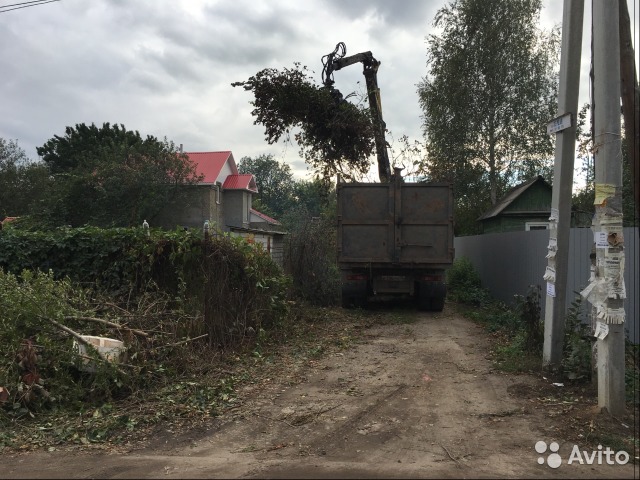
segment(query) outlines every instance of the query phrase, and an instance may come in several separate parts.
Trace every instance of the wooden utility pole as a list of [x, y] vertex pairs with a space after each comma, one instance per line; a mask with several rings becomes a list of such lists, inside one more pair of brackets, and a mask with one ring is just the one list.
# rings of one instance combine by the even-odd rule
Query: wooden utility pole
[[550, 232], [548, 263], [544, 278], [547, 282], [547, 291], [544, 326], [543, 365], [547, 370], [557, 370], [562, 360], [566, 310], [566, 294], [573, 177], [579, 88], [584, 4], [584, 0], [565, 0], [563, 7], [562, 37], [558, 101], [558, 120], [549, 124], [549, 132], [556, 132], [556, 142], [550, 224]]
[[625, 315], [624, 306], [625, 290], [623, 277], [624, 265], [624, 242], [622, 226], [622, 166], [620, 100], [620, 61], [619, 10], [618, 2], [607, 0], [593, 0], [594, 90], [595, 115], [594, 122], [595, 182], [595, 213], [592, 225], [596, 250], [595, 278], [583, 293], [593, 305], [597, 313], [597, 338], [598, 402], [600, 407], [615, 416], [623, 415], [625, 407], [625, 338], [624, 327]]

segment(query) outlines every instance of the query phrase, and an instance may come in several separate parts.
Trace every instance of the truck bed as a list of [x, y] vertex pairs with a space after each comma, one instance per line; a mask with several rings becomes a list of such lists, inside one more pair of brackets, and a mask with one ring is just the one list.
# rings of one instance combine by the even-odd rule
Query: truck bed
[[372, 267], [446, 268], [452, 264], [454, 256], [453, 237], [453, 199], [452, 186], [447, 183], [404, 183], [397, 177], [392, 183], [338, 183], [338, 262], [343, 267], [352, 267], [368, 265]]

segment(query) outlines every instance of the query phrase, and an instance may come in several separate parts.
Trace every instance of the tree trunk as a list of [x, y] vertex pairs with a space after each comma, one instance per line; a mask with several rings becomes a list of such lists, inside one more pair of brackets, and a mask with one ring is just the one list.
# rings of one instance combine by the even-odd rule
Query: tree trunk
[[491, 134], [489, 144], [489, 174], [490, 194], [491, 204], [494, 205], [497, 203], [497, 174], [496, 170], [495, 147], [495, 141], [494, 136], [495, 135]]
[[627, 143], [627, 152], [633, 181], [634, 201], [634, 220], [637, 224], [640, 214], [640, 187], [639, 183], [640, 163], [640, 93], [636, 74], [634, 52], [631, 40], [630, 19], [626, 0], [619, 0], [619, 22], [620, 56], [621, 92], [625, 135]]

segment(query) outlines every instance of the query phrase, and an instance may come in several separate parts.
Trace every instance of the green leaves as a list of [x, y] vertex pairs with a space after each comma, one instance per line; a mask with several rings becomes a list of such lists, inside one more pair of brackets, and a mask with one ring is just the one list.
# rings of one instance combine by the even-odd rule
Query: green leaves
[[289, 165], [279, 162], [271, 155], [261, 155], [254, 158], [248, 157], [243, 157], [238, 164], [238, 169], [240, 173], [249, 173], [254, 175], [258, 189], [258, 194], [253, 196], [253, 201], [257, 209], [268, 215], [278, 218], [292, 205], [292, 197], [295, 181]]
[[434, 23], [442, 29], [442, 34], [428, 37], [428, 73], [419, 86], [420, 103], [424, 113], [424, 129], [427, 140], [427, 172], [433, 180], [452, 180], [457, 197], [468, 196], [456, 209], [456, 217], [466, 220], [462, 226], [458, 220], [457, 233], [472, 234], [475, 220], [489, 204], [494, 204], [510, 186], [539, 174], [550, 177], [553, 151], [552, 138], [546, 134], [546, 124], [556, 109], [556, 73], [559, 40], [557, 32], [543, 33], [537, 26], [541, 4], [539, 0], [454, 0], [439, 11]]
[[186, 185], [198, 182], [195, 165], [191, 163], [186, 155], [179, 152], [173, 143], [150, 136], [144, 138], [136, 131], [127, 131], [124, 126], [106, 123], [100, 128], [94, 125], [77, 124], [74, 128], [66, 127], [64, 136], [55, 136], [37, 149], [54, 178], [47, 200], [34, 212], [41, 225], [50, 226], [72, 225], [79, 226], [87, 224], [104, 227], [141, 225], [143, 219], [152, 219], [169, 203], [186, 194], [185, 189], [176, 189], [175, 185]]
[[[201, 231], [151, 231], [150, 238], [140, 229], [102, 229], [87, 227], [46, 232], [27, 232], [11, 228], [0, 233], [0, 361], [0, 446], [26, 442], [31, 446], [65, 442], [82, 443], [117, 441], [154, 421], [214, 415], [235, 402], [235, 380], [201, 359], [218, 356], [217, 345], [236, 347], [249, 336], [261, 335], [265, 327], [279, 325], [288, 313], [287, 297], [289, 280], [259, 245], [251, 245], [241, 238], [224, 235], [212, 238], [205, 247]], [[78, 370], [79, 360], [72, 338], [59, 327], [60, 323], [82, 335], [95, 335], [123, 340], [127, 357], [120, 366], [97, 361], [95, 373]], [[212, 342], [194, 341], [209, 329], [208, 318], [221, 328], [212, 330]], [[155, 405], [139, 415], [140, 398]], [[210, 303], [209, 318], [202, 313], [206, 297]], [[32, 270], [9, 274], [25, 264]], [[122, 410], [121, 402], [135, 407]], [[43, 274], [45, 265], [53, 270]], [[92, 289], [81, 288], [79, 281]]]
[[329, 177], [337, 173], [349, 174], [351, 172], [367, 173], [370, 165], [370, 158], [374, 151], [374, 128], [368, 110], [342, 99], [338, 91], [317, 86], [307, 74], [307, 68], [296, 64], [293, 69], [286, 68], [281, 71], [271, 68], [263, 69], [245, 81], [231, 83], [235, 87], [240, 87], [253, 93], [254, 99], [251, 103], [254, 107], [252, 114], [255, 118], [254, 124], [262, 124], [265, 128], [265, 140], [271, 145], [283, 137], [289, 141], [293, 129], [297, 129], [294, 138], [301, 149], [301, 155], [322, 177]]

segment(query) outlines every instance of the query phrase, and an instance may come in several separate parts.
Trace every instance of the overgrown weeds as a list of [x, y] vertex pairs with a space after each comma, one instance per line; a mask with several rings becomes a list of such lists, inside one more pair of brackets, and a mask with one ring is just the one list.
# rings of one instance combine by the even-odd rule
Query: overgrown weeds
[[581, 321], [582, 302], [582, 298], [578, 293], [567, 312], [565, 319], [565, 333], [563, 345], [563, 351], [562, 368], [564, 377], [573, 381], [582, 381], [587, 382], [591, 380], [592, 376], [592, 354], [594, 339], [591, 333], [591, 326]]
[[325, 215], [311, 219], [305, 210], [301, 210], [295, 222], [297, 227], [288, 235], [284, 258], [285, 269], [292, 277], [293, 296], [317, 306], [329, 306], [338, 304], [340, 292], [340, 274], [336, 261], [336, 232], [335, 219]]
[[[25, 445], [66, 442], [88, 443], [112, 440], [123, 431], [158, 421], [215, 415], [232, 401], [236, 377], [225, 373], [224, 360], [226, 353], [254, 341], [256, 334], [278, 326], [287, 316], [289, 304], [286, 298], [289, 281], [265, 252], [241, 239], [222, 236], [205, 243], [190, 232], [176, 233], [177, 242], [170, 238], [137, 238], [142, 251], [117, 253], [122, 262], [134, 264], [111, 272], [136, 272], [133, 276], [119, 276], [112, 292], [95, 285], [83, 287], [68, 277], [52, 271], [24, 270], [20, 274], [8, 273], [0, 268], [0, 374], [0, 440], [4, 445], [21, 446], [27, 433], [35, 439]], [[119, 362], [112, 362], [88, 344], [84, 355], [77, 346], [86, 344], [86, 335], [118, 340], [124, 343], [124, 355]]]
[[477, 306], [484, 306], [491, 302], [491, 298], [487, 290], [482, 287], [480, 277], [470, 260], [465, 257], [455, 259], [453, 264], [447, 272], [447, 277], [448, 297], [452, 300], [463, 304]]
[[298, 383], [303, 378], [299, 373], [305, 365], [317, 360], [319, 356], [347, 348], [357, 340], [364, 319], [359, 312], [345, 312], [340, 309], [314, 308], [305, 304], [291, 303], [288, 315], [270, 329], [260, 329], [256, 335], [225, 351], [211, 349], [205, 340], [168, 346], [160, 345], [143, 351], [135, 349], [134, 353], [147, 355], [140, 369], [132, 376], [133, 384], [126, 395], [116, 394], [71, 405], [63, 402], [49, 406], [17, 419], [0, 408], [0, 448], [26, 449], [47, 447], [51, 450], [71, 444], [116, 446], [151, 437], [156, 428], [168, 429], [192, 427], [205, 423], [210, 419], [239, 404], [242, 396], [240, 390], [246, 388], [261, 388], [277, 376], [292, 384]]
[[[526, 296], [516, 296], [514, 307], [491, 299], [489, 293], [481, 287], [480, 280], [471, 263], [466, 258], [456, 259], [448, 275], [449, 297], [458, 302], [464, 315], [482, 325], [496, 340], [494, 350], [496, 366], [507, 372], [539, 371], [542, 366], [542, 350], [544, 338], [544, 327], [541, 316], [541, 290], [539, 285], [530, 286]], [[593, 373], [592, 359], [594, 340], [590, 325], [582, 320], [583, 302], [582, 297], [576, 292], [576, 296], [567, 312], [565, 319], [565, 335], [563, 345], [562, 374], [565, 380], [578, 384], [591, 382]], [[640, 368], [638, 364], [639, 347], [627, 340], [625, 350], [626, 365], [625, 372], [626, 400], [636, 407], [640, 404]]]
[[464, 307], [464, 315], [482, 325], [497, 340], [494, 352], [497, 367], [508, 372], [534, 371], [540, 369], [543, 337], [543, 327], [540, 316], [540, 286], [531, 286], [526, 296], [516, 296], [514, 306], [493, 300], [487, 290], [482, 288], [480, 278], [472, 264], [467, 258], [456, 259], [447, 276], [448, 290], [449, 297]]

